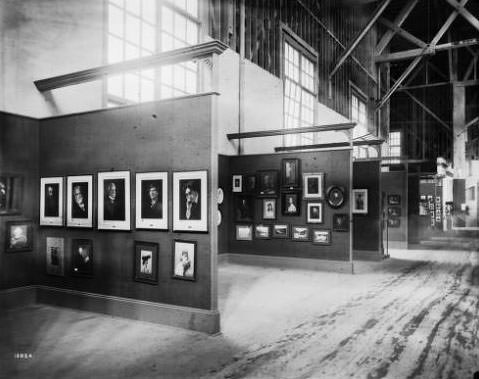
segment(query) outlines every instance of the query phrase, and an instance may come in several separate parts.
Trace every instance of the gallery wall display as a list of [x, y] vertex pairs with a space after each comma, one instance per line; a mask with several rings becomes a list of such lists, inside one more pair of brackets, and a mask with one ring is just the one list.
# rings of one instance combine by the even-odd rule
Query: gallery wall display
[[135, 241], [134, 246], [134, 280], [140, 282], [151, 284], [158, 284], [158, 258], [159, 244], [150, 242]]
[[300, 159], [283, 159], [281, 169], [282, 176], [281, 177], [281, 183], [282, 187], [293, 189], [294, 188], [300, 187], [301, 183], [300, 182]]
[[72, 239], [72, 274], [76, 276], [93, 276], [93, 244], [92, 240], [88, 239]]
[[148, 173], [136, 173], [136, 229], [168, 230], [168, 172], [150, 172]]
[[255, 239], [270, 239], [271, 237], [271, 227], [270, 225], [258, 224], [256, 225], [255, 226]]
[[23, 192], [23, 176], [19, 175], [0, 174], [0, 215], [9, 215], [20, 214], [22, 210]]
[[183, 240], [175, 239], [173, 246], [173, 278], [193, 281], [196, 280], [196, 267], [197, 241], [191, 241]]
[[180, 231], [203, 232], [208, 231], [207, 220], [208, 205], [207, 186], [207, 170], [201, 171], [175, 172], [173, 174], [173, 231]]
[[313, 244], [320, 245], [330, 245], [331, 243], [331, 231], [328, 229], [313, 229], [312, 232], [312, 240]]
[[264, 196], [268, 197], [273, 196], [277, 196], [278, 192], [278, 170], [263, 170], [258, 172], [258, 192], [259, 196]]
[[282, 215], [287, 216], [299, 216], [301, 208], [301, 197], [299, 191], [293, 191], [289, 192], [281, 192]]
[[43, 177], [40, 181], [40, 220], [39, 224], [43, 226], [64, 226], [63, 187], [63, 177]]
[[241, 193], [243, 190], [243, 179], [242, 175], [233, 175], [232, 180], [232, 191], [236, 193]]
[[46, 270], [47, 274], [51, 275], [60, 276], [64, 276], [64, 253], [65, 255], [64, 246], [64, 238], [50, 237], [46, 237]]
[[13, 221], [6, 221], [5, 250], [8, 253], [12, 252], [16, 252], [31, 251], [33, 248], [33, 222], [30, 220], [17, 220]]
[[82, 176], [67, 176], [67, 189], [66, 194], [67, 202], [66, 223], [68, 227], [72, 227], [93, 228], [93, 175], [84, 175]]
[[252, 222], [254, 218], [255, 212], [255, 206], [256, 200], [253, 196], [245, 195], [237, 195], [235, 198], [235, 217], [236, 221], [241, 222]]
[[307, 223], [323, 223], [323, 203], [321, 202], [308, 202], [307, 207]]
[[274, 224], [272, 230], [272, 237], [274, 238], [283, 239], [287, 239], [291, 238], [290, 232], [290, 228], [288, 224]]
[[366, 189], [353, 189], [353, 195], [352, 212], [355, 214], [367, 214], [368, 212], [368, 190]]
[[293, 225], [292, 228], [292, 240], [295, 241], [309, 241], [310, 239], [310, 231], [309, 227], [305, 226]]
[[236, 225], [236, 240], [241, 241], [252, 241], [253, 230], [253, 226], [251, 225]]
[[316, 198], [320, 199], [324, 197], [324, 173], [303, 173], [303, 183], [304, 199], [316, 199]]
[[275, 220], [276, 218], [276, 199], [274, 198], [270, 199], [264, 198], [266, 199], [262, 199], [262, 210], [263, 210], [262, 214], [262, 218], [266, 220]]
[[327, 199], [329, 206], [335, 209], [339, 208], [343, 206], [345, 201], [345, 193], [344, 188], [334, 185], [330, 187], [329, 187], [327, 191]]
[[348, 232], [349, 230], [349, 215], [347, 214], [334, 214], [333, 217], [333, 231], [342, 232]]
[[98, 172], [98, 229], [109, 230], [131, 230], [130, 213], [130, 171], [113, 171], [111, 172]]

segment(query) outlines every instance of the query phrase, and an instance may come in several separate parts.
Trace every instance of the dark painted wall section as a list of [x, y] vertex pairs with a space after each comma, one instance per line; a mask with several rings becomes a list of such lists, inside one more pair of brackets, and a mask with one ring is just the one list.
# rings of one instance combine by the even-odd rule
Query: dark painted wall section
[[408, 178], [408, 220], [408, 244], [415, 244], [419, 243], [420, 239], [420, 232], [422, 223], [421, 216], [419, 216], [419, 175], [409, 175]]
[[[39, 186], [37, 181], [38, 175], [38, 139], [39, 133], [37, 120], [8, 114], [0, 113], [0, 175], [5, 173], [15, 175], [21, 175], [23, 179], [23, 200], [20, 214], [0, 216], [0, 289], [10, 288], [33, 284], [34, 280], [35, 257], [38, 246], [34, 245], [34, 250], [29, 252], [5, 253], [6, 221], [28, 219], [36, 222], [38, 211], [38, 190]], [[34, 233], [37, 233], [37, 229], [34, 225]]]
[[398, 205], [390, 205], [388, 202], [388, 195], [400, 195], [401, 199], [400, 210], [401, 208], [400, 227], [389, 227], [387, 232], [389, 241], [394, 241], [407, 242], [407, 215], [408, 207], [407, 184], [407, 173], [404, 171], [391, 171], [381, 173], [382, 177], [382, 190], [385, 194], [386, 198], [385, 200], [386, 212], [388, 212], [388, 208], [393, 207], [398, 207]]
[[[220, 254], [228, 252], [228, 247], [230, 239], [235, 237], [230, 235], [230, 224], [229, 220], [231, 220], [233, 216], [230, 206], [226, 200], [229, 197], [225, 196], [222, 203], [218, 205], [218, 208], [221, 213], [222, 221], [218, 228], [218, 253]], [[230, 157], [222, 155], [218, 155], [218, 187], [222, 189], [225, 195], [231, 191], [231, 178], [229, 165]]]

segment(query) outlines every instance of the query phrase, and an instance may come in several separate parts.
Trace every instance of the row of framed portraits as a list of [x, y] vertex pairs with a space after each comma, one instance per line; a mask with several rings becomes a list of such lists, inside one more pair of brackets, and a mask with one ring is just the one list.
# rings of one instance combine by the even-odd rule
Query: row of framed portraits
[[[67, 227], [93, 228], [94, 198], [94, 176], [90, 175], [66, 176], [66, 191], [64, 191], [64, 177], [41, 177], [40, 182], [40, 226], [64, 226], [66, 222]], [[208, 200], [207, 191], [207, 171], [173, 172], [173, 231], [208, 232], [207, 220]], [[105, 230], [131, 230], [130, 184], [130, 171], [112, 171], [97, 173], [97, 228]], [[136, 173], [135, 180], [136, 229], [169, 230], [168, 210], [169, 198], [168, 172], [148, 172], [146, 173]], [[66, 195], [66, 213], [64, 205], [64, 195]]]
[[[154, 242], [134, 241], [133, 260], [134, 258], [133, 280], [151, 284], [157, 284], [159, 275], [159, 244]], [[172, 266], [171, 277], [176, 279], [196, 281], [197, 254], [197, 242], [193, 241], [176, 239], [173, 241], [172, 254]], [[95, 273], [94, 268], [95, 264], [93, 242], [91, 239], [71, 239], [71, 276], [93, 277]], [[46, 271], [48, 275], [65, 276], [65, 239], [56, 237], [46, 237]]]

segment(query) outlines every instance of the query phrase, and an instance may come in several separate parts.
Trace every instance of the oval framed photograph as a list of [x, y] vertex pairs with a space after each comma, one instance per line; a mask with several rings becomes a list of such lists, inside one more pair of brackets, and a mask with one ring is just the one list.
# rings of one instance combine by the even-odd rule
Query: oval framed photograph
[[222, 221], [222, 214], [220, 210], [217, 210], [217, 226], [221, 226], [220, 225]]
[[344, 190], [342, 187], [336, 186], [332, 186], [328, 189], [327, 193], [327, 197], [328, 203], [332, 208], [339, 208], [343, 205], [345, 201], [345, 197]]
[[218, 204], [222, 204], [224, 200], [224, 192], [222, 188], [218, 188], [217, 191], [217, 202]]

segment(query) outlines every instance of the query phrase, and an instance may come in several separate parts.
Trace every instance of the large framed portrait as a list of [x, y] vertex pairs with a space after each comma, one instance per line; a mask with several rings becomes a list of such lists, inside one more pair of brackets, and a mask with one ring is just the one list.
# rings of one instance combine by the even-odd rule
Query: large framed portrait
[[111, 172], [98, 172], [98, 229], [111, 230], [131, 230], [130, 211], [130, 171], [113, 171]]
[[367, 214], [368, 212], [368, 190], [366, 189], [353, 189], [353, 207], [352, 212], [356, 214]]
[[259, 196], [268, 197], [277, 196], [278, 192], [278, 170], [263, 170], [258, 172], [258, 192]]
[[305, 226], [293, 225], [292, 228], [292, 240], [295, 241], [309, 241], [310, 239], [310, 231], [309, 227]]
[[323, 203], [321, 202], [308, 202], [307, 207], [307, 223], [323, 223]]
[[83, 176], [67, 176], [67, 227], [74, 227], [93, 228], [93, 175], [85, 175]]
[[193, 281], [196, 280], [196, 267], [197, 241], [192, 241], [180, 240], [176, 239], [178, 240], [174, 240], [173, 249], [173, 278]]
[[92, 240], [88, 239], [72, 239], [72, 271], [73, 275], [80, 276], [93, 276], [93, 245]]
[[168, 230], [168, 172], [152, 172], [150, 173], [136, 173], [136, 229], [143, 229]]
[[255, 204], [256, 200], [253, 196], [245, 195], [239, 195], [235, 197], [235, 209], [236, 221], [241, 222], [249, 222], [253, 221], [255, 213]]
[[16, 252], [31, 251], [33, 248], [33, 225], [31, 220], [17, 220], [13, 221], [6, 221], [6, 230], [5, 251], [9, 253], [10, 252]]
[[348, 232], [349, 230], [349, 215], [347, 214], [334, 214], [333, 217], [333, 230], [339, 232]]
[[312, 232], [312, 243], [316, 245], [330, 245], [331, 243], [331, 230], [327, 229], [313, 229]]
[[254, 238], [252, 238], [253, 226], [250, 224], [246, 225], [236, 225], [236, 240], [241, 241], [250, 241]]
[[140, 282], [152, 284], [158, 284], [158, 255], [159, 245], [156, 243], [135, 241], [134, 246], [134, 257], [135, 261], [134, 268], [135, 266], [134, 280]]
[[203, 232], [208, 231], [207, 218], [208, 207], [207, 200], [207, 177], [208, 173], [205, 169], [201, 171], [177, 172], [173, 172], [173, 231], [180, 231]]
[[46, 237], [46, 271], [48, 275], [64, 276], [64, 238]]
[[262, 214], [262, 218], [266, 220], [275, 220], [276, 218], [276, 199], [274, 198], [269, 199], [265, 198], [266, 199], [262, 199], [262, 207], [263, 211]]
[[0, 215], [12, 215], [21, 213], [22, 204], [23, 198], [23, 176], [19, 175], [0, 174]]
[[40, 225], [49, 226], [64, 226], [63, 191], [63, 177], [45, 177], [40, 179]]
[[272, 236], [273, 238], [284, 239], [289, 239], [290, 237], [290, 229], [289, 224], [274, 224], [272, 230]]
[[324, 173], [303, 173], [303, 183], [304, 199], [309, 199], [324, 198]]
[[269, 225], [262, 224], [259, 224], [255, 225], [255, 239], [270, 239], [271, 237], [271, 226]]
[[282, 170], [281, 183], [283, 187], [290, 188], [295, 188], [300, 187], [301, 183], [300, 182], [300, 159], [282, 159]]
[[293, 192], [282, 192], [282, 197], [281, 201], [282, 205], [282, 214], [285, 216], [296, 216], [300, 215], [301, 205], [301, 201], [300, 194], [297, 190]]

